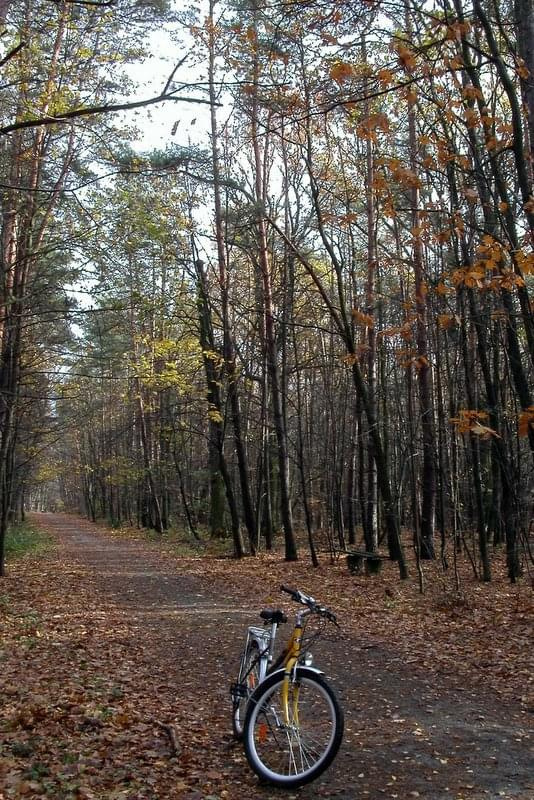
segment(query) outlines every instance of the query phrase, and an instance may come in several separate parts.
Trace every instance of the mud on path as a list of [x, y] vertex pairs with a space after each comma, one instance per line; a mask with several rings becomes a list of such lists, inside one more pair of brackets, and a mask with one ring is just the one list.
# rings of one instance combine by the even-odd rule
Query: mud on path
[[[44, 797], [106, 800], [156, 798], [199, 800], [338, 797], [344, 800], [392, 798], [526, 800], [534, 799], [534, 758], [532, 748], [532, 714], [516, 705], [502, 702], [482, 686], [462, 688], [451, 680], [418, 670], [393, 648], [363, 641], [359, 636], [324, 642], [315, 657], [337, 690], [345, 712], [346, 730], [342, 748], [332, 767], [313, 784], [291, 793], [259, 785], [230, 734], [229, 682], [233, 678], [245, 627], [265, 602], [261, 592], [245, 600], [233, 581], [232, 562], [226, 562], [226, 580], [196, 565], [166, 557], [149, 544], [115, 538], [80, 518], [48, 514], [32, 516], [32, 520], [52, 533], [59, 546], [36, 568], [32, 579], [43, 588], [41, 599], [31, 607], [39, 617], [41, 635], [24, 651], [4, 654], [2, 665], [8, 700], [3, 713], [6, 719], [25, 701], [29, 719], [17, 717], [5, 728], [11, 753], [41, 766], [26, 770], [22, 781], [13, 756], [0, 773], [0, 797]], [[24, 587], [11, 585], [7, 577], [6, 591], [24, 592]]]

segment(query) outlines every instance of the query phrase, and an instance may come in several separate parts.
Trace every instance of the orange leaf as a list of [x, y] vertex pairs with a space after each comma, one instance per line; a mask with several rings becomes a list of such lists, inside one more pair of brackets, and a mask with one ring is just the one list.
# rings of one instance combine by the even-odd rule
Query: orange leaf
[[386, 86], [390, 84], [394, 81], [394, 76], [392, 72], [388, 69], [380, 69], [377, 75], [378, 79], [383, 86]]
[[518, 59], [517, 73], [519, 77], [525, 80], [530, 77], [530, 72], [528, 68], [527, 68], [523, 59]]
[[407, 71], [412, 71], [416, 65], [416, 59], [414, 53], [408, 47], [401, 43], [396, 46], [396, 48], [399, 59], [403, 68]]
[[258, 727], [258, 738], [261, 743], [265, 742], [267, 738], [268, 727], [266, 723], [261, 723]]
[[374, 320], [372, 316], [356, 309], [352, 309], [352, 315], [355, 321], [363, 324], [367, 326], [372, 328], [374, 325]]
[[339, 84], [341, 84], [351, 77], [353, 74], [353, 66], [345, 62], [338, 62], [332, 66], [329, 73], [331, 78]]
[[445, 330], [451, 328], [454, 324], [456, 320], [454, 315], [448, 314], [442, 314], [437, 316], [439, 326]]
[[528, 435], [530, 428], [534, 428], [534, 406], [530, 406], [522, 412], [519, 417], [519, 422], [518, 431], [519, 435], [524, 437]]

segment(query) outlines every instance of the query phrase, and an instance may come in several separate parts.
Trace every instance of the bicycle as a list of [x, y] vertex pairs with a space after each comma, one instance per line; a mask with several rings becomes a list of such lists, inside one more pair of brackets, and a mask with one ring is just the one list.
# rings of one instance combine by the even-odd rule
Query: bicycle
[[280, 586], [281, 589], [306, 608], [297, 612], [293, 630], [286, 645], [275, 661], [273, 655], [278, 625], [288, 622], [286, 615], [279, 609], [263, 609], [260, 614], [266, 627], [249, 626], [237, 681], [231, 687], [233, 709], [232, 720], [235, 737], [243, 740], [246, 757], [252, 769], [262, 780], [287, 788], [295, 788], [315, 779], [326, 770], [336, 756], [342, 740], [344, 723], [343, 714], [335, 693], [324, 678], [322, 672], [312, 665], [312, 657], [309, 651], [311, 644], [321, 635], [322, 625], [310, 634], [306, 627], [313, 617], [322, 622], [337, 624], [335, 615], [312, 597], [296, 589]]

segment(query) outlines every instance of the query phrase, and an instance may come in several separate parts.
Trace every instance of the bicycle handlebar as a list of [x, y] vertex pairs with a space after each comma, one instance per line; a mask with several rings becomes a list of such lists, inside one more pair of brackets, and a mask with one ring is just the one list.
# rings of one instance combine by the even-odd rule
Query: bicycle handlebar
[[279, 586], [282, 591], [288, 594], [297, 602], [304, 604], [304, 605], [315, 604], [315, 599], [309, 595], [305, 595], [304, 593], [297, 589], [293, 589], [284, 585]]
[[282, 584], [280, 586], [280, 590], [288, 594], [297, 602], [308, 607], [312, 612], [324, 617], [330, 621], [337, 625], [336, 615], [327, 608], [321, 605], [311, 596], [304, 593], [297, 589], [293, 589]]

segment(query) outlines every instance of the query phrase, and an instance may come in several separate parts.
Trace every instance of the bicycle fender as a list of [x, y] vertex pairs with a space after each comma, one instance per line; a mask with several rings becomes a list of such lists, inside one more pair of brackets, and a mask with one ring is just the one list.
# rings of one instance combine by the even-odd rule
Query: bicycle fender
[[[303, 671], [307, 672], [311, 672], [316, 674], [323, 675], [324, 671], [314, 666], [300, 665], [296, 666], [297, 675]], [[281, 675], [285, 674], [285, 669], [286, 668], [282, 667], [268, 673], [268, 677], [271, 677], [273, 675]]]

